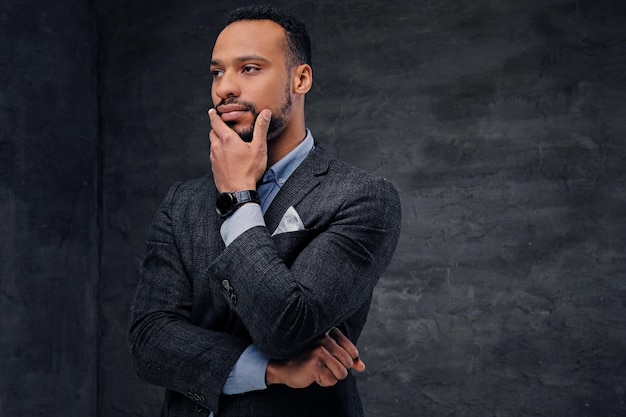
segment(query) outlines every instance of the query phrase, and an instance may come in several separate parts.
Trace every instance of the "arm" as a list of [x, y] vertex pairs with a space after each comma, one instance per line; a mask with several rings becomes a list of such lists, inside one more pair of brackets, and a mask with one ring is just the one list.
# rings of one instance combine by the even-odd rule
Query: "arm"
[[234, 395], [256, 390], [265, 389], [267, 385], [278, 384], [286, 385], [292, 388], [305, 388], [314, 383], [324, 387], [333, 386], [339, 381], [346, 378], [350, 369], [360, 372], [364, 372], [365, 366], [355, 345], [337, 329], [333, 328], [317, 340], [312, 348], [289, 360], [283, 361], [269, 361], [254, 345], [250, 345], [243, 353], [233, 368], [230, 374], [222, 392], [227, 395]]
[[[211, 331], [194, 324], [191, 311], [193, 295], [189, 276], [181, 258], [181, 252], [186, 250], [175, 242], [173, 219], [181, 217], [181, 210], [174, 207], [183, 201], [175, 196], [191, 190], [179, 191], [182, 187], [178, 184], [171, 188], [157, 212], [147, 240], [148, 254], [142, 268], [141, 277], [132, 311], [132, 319], [129, 335], [132, 359], [139, 376], [150, 382], [187, 395], [191, 400], [204, 407], [215, 410], [221, 393], [233, 394], [264, 388], [267, 359], [262, 359], [257, 376], [257, 383], [250, 385], [250, 368], [235, 366], [239, 359], [245, 361], [247, 356], [244, 351], [249, 345], [248, 339], [244, 340], [227, 333]], [[282, 366], [281, 370], [291, 372], [289, 378], [294, 379], [294, 373], [301, 369], [307, 373], [308, 383], [320, 380], [310, 368], [316, 364], [324, 364], [314, 369], [319, 373], [326, 372], [324, 368], [332, 369], [335, 380], [341, 379], [343, 375], [334, 358], [341, 354], [328, 349], [331, 354], [316, 361], [314, 354], [319, 356], [320, 346], [310, 352], [311, 358], [300, 357], [297, 363], [303, 366]], [[340, 346], [351, 353], [351, 357], [357, 357], [358, 351], [346, 338]], [[351, 366], [357, 371], [361, 368], [344, 360], [344, 370]], [[238, 374], [245, 382], [239, 386], [231, 377], [237, 378]], [[269, 376], [269, 383], [281, 382]], [[283, 379], [285, 384], [289, 384], [289, 379]], [[280, 365], [274, 362], [271, 366]]]
[[225, 291], [224, 296], [245, 324], [258, 348], [271, 359], [287, 359], [293, 357], [312, 344], [316, 337], [336, 325], [343, 323], [368, 304], [375, 284], [390, 260], [397, 240], [398, 203], [392, 199], [372, 199], [364, 189], [361, 195], [352, 195], [357, 201], [350, 201], [335, 217], [330, 225], [306, 245], [289, 267], [280, 257], [274, 241], [266, 227], [255, 227], [240, 235], [209, 267], [209, 274], [217, 280], [227, 280], [237, 297], [235, 303]]
[[[303, 351], [330, 328], [351, 318], [357, 313], [366, 310], [375, 284], [391, 259], [399, 234], [400, 205], [397, 193], [390, 183], [381, 179], [353, 175], [348, 179], [341, 179], [344, 183], [351, 180], [355, 187], [346, 195], [335, 193], [332, 211], [335, 216], [313, 232], [317, 237], [307, 242], [292, 264], [288, 265], [282, 260], [270, 232], [263, 226], [247, 230], [230, 244], [208, 269], [210, 277], [225, 282], [224, 296], [245, 324], [258, 348], [267, 356], [274, 359], [289, 359]], [[254, 172], [253, 165], [261, 166], [254, 155], [265, 155], [260, 149], [264, 138], [258, 137], [256, 127], [253, 141], [245, 144], [213, 112], [210, 116], [213, 129], [211, 133], [212, 168], [218, 189], [227, 190], [249, 188], [259, 178], [238, 177], [238, 173]], [[227, 159], [236, 155], [236, 161]], [[326, 187], [331, 194], [333, 187]], [[236, 149], [224, 151], [231, 146]]]
[[[315, 382], [321, 386], [330, 386], [347, 377], [349, 369], [354, 369], [358, 372], [363, 372], [364, 364], [358, 357], [358, 351], [349, 339], [343, 335], [339, 329], [333, 328], [315, 342], [314, 347], [287, 361], [270, 361], [252, 344], [243, 353], [234, 366], [222, 391], [226, 395], [240, 394], [251, 391], [265, 389], [268, 384], [283, 384], [293, 388], [304, 388]], [[259, 204], [246, 204], [225, 220], [220, 229], [223, 240], [226, 246], [230, 245], [235, 239], [248, 229], [258, 226], [266, 226]]]
[[180, 183], [171, 188], [156, 214], [147, 239], [147, 255], [143, 264], [134, 304], [132, 308], [129, 335], [132, 361], [139, 376], [152, 383], [182, 393], [198, 404], [217, 411], [218, 400], [225, 382], [234, 364], [249, 344], [249, 340], [245, 340], [230, 334], [214, 331], [192, 324], [192, 312], [193, 296], [191, 283], [181, 259], [179, 248], [173, 234], [173, 217], [181, 214], [174, 212], [173, 206]]
[[313, 347], [291, 359], [283, 361], [270, 361], [267, 367], [266, 378], [267, 384], [283, 384], [293, 388], [306, 388], [314, 382], [323, 387], [334, 386], [338, 381], [346, 378], [350, 369], [360, 372], [365, 371], [365, 365], [360, 358], [355, 345], [337, 329], [333, 328], [317, 340]]

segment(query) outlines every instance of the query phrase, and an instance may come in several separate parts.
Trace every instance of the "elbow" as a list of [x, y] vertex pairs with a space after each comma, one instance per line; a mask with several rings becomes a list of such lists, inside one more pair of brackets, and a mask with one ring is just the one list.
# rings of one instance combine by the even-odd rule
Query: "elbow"
[[283, 309], [278, 317], [270, 325], [257, 327], [250, 332], [256, 346], [265, 356], [273, 360], [287, 360], [296, 356], [312, 346], [316, 340], [332, 327], [332, 324], [324, 326], [325, 320], [319, 320], [319, 309], [312, 308], [301, 297], [298, 302], [292, 303], [291, 307]]
[[128, 341], [129, 345], [131, 362], [137, 376], [142, 379], [148, 381], [152, 381], [152, 375], [159, 371], [158, 364], [153, 363], [154, 356], [150, 352], [150, 345], [149, 341], [150, 337], [150, 326], [146, 326], [142, 321], [134, 321], [131, 326], [128, 332]]
[[145, 370], [147, 367], [145, 364], [146, 359], [146, 355], [144, 353], [145, 350], [140, 341], [141, 339], [141, 331], [138, 326], [132, 325], [128, 333], [128, 340], [130, 355], [131, 362], [136, 374], [142, 379], [145, 379], [146, 375]]

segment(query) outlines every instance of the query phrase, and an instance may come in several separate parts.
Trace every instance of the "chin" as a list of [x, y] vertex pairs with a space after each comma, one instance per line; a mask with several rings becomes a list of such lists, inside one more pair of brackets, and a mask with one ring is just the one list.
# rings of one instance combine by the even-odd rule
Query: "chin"
[[244, 128], [240, 127], [234, 126], [230, 126], [241, 138], [243, 141], [247, 142], [251, 142], [253, 137], [253, 128], [254, 127], [250, 126]]

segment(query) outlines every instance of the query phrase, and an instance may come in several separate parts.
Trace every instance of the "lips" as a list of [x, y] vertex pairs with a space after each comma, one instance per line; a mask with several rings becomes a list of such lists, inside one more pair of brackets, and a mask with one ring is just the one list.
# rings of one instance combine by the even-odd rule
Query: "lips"
[[237, 120], [247, 112], [249, 111], [248, 107], [237, 104], [224, 104], [226, 105], [221, 105], [216, 108], [221, 117], [223, 121], [227, 122]]

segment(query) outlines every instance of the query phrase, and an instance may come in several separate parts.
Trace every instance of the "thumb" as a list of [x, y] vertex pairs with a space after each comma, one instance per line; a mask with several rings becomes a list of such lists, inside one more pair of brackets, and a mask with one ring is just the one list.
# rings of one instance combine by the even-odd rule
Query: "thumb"
[[268, 132], [271, 119], [271, 110], [265, 109], [261, 111], [255, 123], [253, 134], [253, 142], [259, 141], [260, 142], [266, 142]]

